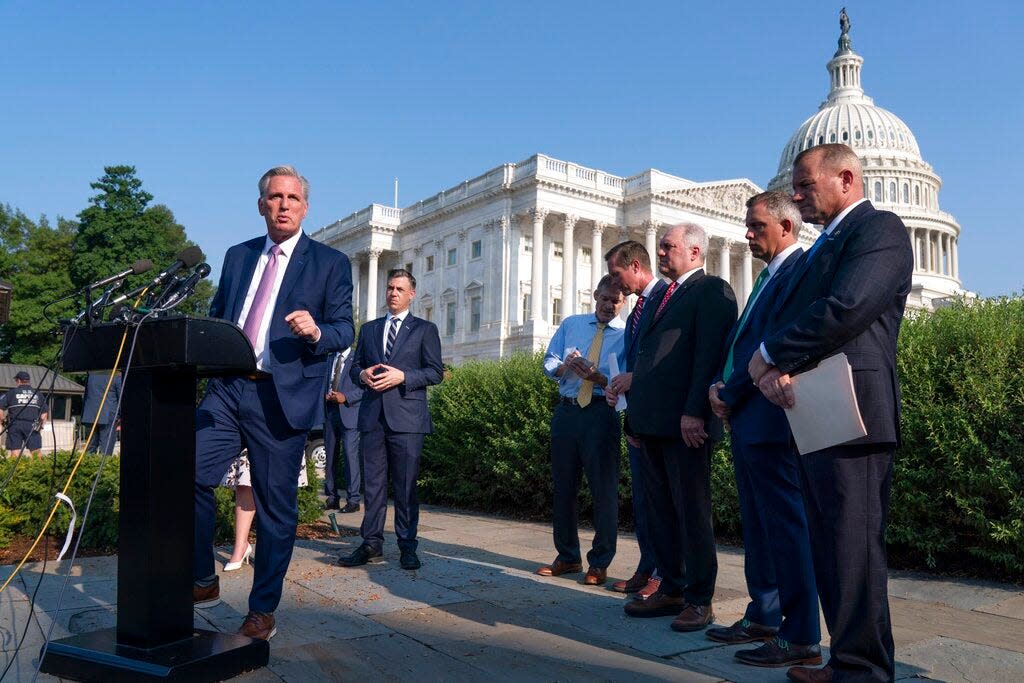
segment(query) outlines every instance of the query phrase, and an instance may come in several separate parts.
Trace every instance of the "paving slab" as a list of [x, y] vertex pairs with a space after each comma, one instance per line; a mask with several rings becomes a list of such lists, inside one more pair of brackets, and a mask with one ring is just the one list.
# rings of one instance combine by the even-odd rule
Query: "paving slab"
[[1020, 620], [1024, 620], [1024, 593], [1020, 593], [1015, 596], [994, 604], [975, 608], [975, 611], [1007, 617]]
[[[1015, 682], [1024, 681], [1024, 654], [949, 638], [936, 638], [898, 652], [900, 663], [915, 669], [913, 675], [924, 675], [933, 680], [950, 681], [966, 681], [978, 683]], [[897, 678], [904, 677], [898, 667]]]
[[964, 610], [972, 610], [1006, 601], [1021, 595], [1020, 590], [991, 582], [972, 580], [952, 580], [934, 577], [918, 573], [897, 571], [890, 574], [888, 589], [890, 596], [940, 604]]

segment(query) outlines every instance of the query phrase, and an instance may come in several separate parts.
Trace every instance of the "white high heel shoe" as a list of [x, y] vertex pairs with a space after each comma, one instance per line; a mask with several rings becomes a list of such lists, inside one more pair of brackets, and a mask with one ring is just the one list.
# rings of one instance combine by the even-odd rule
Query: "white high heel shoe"
[[251, 564], [252, 560], [254, 557], [254, 546], [249, 542], [241, 560], [237, 562], [228, 562], [224, 564], [223, 571], [232, 571], [240, 569], [243, 564]]

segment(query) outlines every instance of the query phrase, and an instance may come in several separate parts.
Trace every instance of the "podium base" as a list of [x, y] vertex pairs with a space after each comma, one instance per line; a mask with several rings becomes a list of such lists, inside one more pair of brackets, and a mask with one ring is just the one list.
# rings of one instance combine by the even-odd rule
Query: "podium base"
[[40, 670], [58, 677], [77, 681], [100, 682], [183, 681], [195, 682], [221, 681], [267, 665], [269, 658], [269, 645], [266, 641], [256, 640], [237, 634], [195, 629], [192, 638], [147, 650], [116, 644], [116, 629], [108, 628], [50, 642]]

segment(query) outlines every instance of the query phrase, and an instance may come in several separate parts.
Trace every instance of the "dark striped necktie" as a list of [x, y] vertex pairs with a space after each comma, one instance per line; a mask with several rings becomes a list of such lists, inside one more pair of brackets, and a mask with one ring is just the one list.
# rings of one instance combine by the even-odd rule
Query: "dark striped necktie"
[[645, 301], [645, 296], [640, 295], [637, 300], [631, 316], [631, 335], [635, 337]]
[[384, 359], [385, 362], [389, 361], [392, 353], [398, 330], [399, 324], [399, 320], [397, 317], [393, 317], [389, 328], [385, 350]]

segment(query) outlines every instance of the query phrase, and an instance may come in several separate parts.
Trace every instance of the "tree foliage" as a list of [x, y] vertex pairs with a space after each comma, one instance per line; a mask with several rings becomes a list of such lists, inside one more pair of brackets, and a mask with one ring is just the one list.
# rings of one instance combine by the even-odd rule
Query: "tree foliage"
[[[89, 186], [99, 193], [89, 199], [91, 205], [79, 213], [78, 233], [74, 241], [70, 275], [72, 283], [77, 289], [141, 259], [150, 259], [157, 268], [170, 264], [181, 250], [194, 244], [187, 239], [184, 227], [177, 223], [171, 210], [163, 205], [148, 206], [154, 196], [144, 190], [133, 165], [104, 166], [104, 176]], [[206, 313], [212, 293], [212, 286], [204, 280], [197, 289], [196, 295], [182, 306], [182, 313]], [[143, 284], [153, 277], [151, 272], [129, 279], [129, 287]]]
[[[0, 357], [9, 362], [48, 365], [52, 363], [60, 346], [60, 340], [56, 328], [44, 315], [44, 307], [72, 290], [69, 274], [71, 245], [75, 235], [76, 224], [59, 218], [56, 227], [51, 226], [44, 215], [37, 224], [19, 211], [12, 210], [9, 206], [0, 206], [0, 276], [12, 283], [14, 291], [9, 322], [0, 327]], [[52, 307], [47, 312], [51, 320], [68, 316], [73, 304], [69, 301]]]

